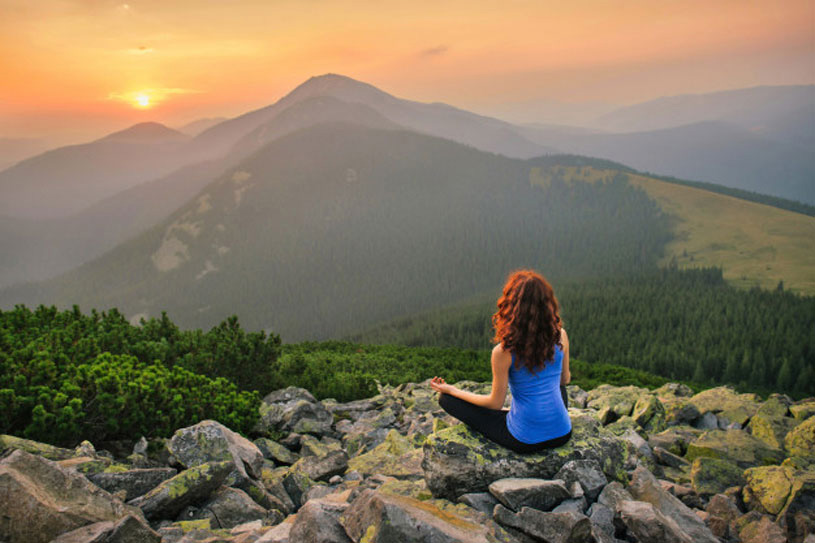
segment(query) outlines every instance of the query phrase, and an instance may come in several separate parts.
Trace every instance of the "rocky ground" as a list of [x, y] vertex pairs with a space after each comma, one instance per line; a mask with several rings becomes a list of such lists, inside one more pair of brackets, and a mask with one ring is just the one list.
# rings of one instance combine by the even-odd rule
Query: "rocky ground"
[[[766, 400], [720, 387], [694, 395], [683, 385], [668, 384], [654, 391], [633, 387], [601, 386], [589, 392], [569, 386], [573, 437], [567, 445], [535, 455], [520, 456], [477, 436], [441, 411], [427, 383], [382, 388], [377, 396], [353, 402], [317, 401], [306, 390], [293, 388], [275, 391], [264, 398], [254, 442], [211, 420], [178, 430], [171, 439], [93, 445], [86, 440], [73, 451], [8, 436], [0, 436], [0, 543], [64, 543], [209, 542], [259, 543], [528, 542], [772, 542], [815, 543], [815, 398], [794, 402], [780, 394]], [[485, 393], [485, 385], [465, 382], [462, 387]]]

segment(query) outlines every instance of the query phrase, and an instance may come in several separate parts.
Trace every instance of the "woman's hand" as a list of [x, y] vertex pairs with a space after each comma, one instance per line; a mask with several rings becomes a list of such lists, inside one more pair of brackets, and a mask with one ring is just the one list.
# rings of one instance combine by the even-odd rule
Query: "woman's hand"
[[443, 378], [438, 377], [434, 377], [430, 383], [431, 388], [436, 391], [445, 394], [450, 394], [455, 387], [452, 385], [446, 383]]

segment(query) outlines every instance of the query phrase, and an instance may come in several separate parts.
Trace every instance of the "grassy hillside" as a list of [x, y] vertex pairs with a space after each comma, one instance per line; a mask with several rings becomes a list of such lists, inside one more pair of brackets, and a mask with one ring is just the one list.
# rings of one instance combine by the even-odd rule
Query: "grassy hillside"
[[675, 260], [679, 268], [721, 267], [727, 280], [738, 287], [776, 288], [781, 280], [785, 289], [799, 293], [813, 295], [815, 291], [815, 218], [798, 213], [705, 190], [673, 183], [632, 172], [620, 174], [619, 170], [586, 166], [552, 166], [531, 169], [530, 184], [549, 187], [553, 179], [561, 179], [567, 182], [606, 182], [616, 175], [624, 175], [629, 183], [646, 191], [672, 219], [673, 240], [667, 245], [660, 265], [666, 265]]

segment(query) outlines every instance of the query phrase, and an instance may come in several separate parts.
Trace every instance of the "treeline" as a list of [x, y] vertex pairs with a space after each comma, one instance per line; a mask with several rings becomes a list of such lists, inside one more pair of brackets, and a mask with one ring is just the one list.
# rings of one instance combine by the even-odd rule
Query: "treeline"
[[[562, 281], [554, 284], [570, 339], [573, 356], [589, 363], [608, 363], [643, 370], [673, 380], [688, 380], [704, 385], [731, 384], [741, 389], [763, 393], [782, 392], [798, 397], [815, 394], [815, 297], [803, 297], [783, 291], [739, 290], [726, 284], [719, 269], [676, 270], [665, 269], [644, 275], [576, 282]], [[484, 298], [470, 303], [402, 319], [350, 337], [354, 341], [412, 345], [453, 346], [476, 349], [488, 348], [492, 334], [490, 316], [494, 310], [495, 298]]]

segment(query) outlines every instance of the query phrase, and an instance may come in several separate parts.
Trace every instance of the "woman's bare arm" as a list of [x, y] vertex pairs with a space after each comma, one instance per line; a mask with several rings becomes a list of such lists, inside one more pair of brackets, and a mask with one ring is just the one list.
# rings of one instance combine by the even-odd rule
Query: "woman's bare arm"
[[568, 337], [566, 333], [565, 329], [561, 329], [561, 342], [563, 349], [563, 353], [562, 372], [560, 384], [565, 385], [569, 383], [571, 379], [571, 376], [569, 368], [569, 344]]
[[492, 375], [492, 387], [489, 395], [476, 394], [459, 389], [452, 385], [446, 384], [443, 379], [436, 377], [432, 380], [430, 385], [434, 390], [451, 395], [473, 404], [492, 409], [501, 409], [505, 401], [508, 385], [508, 378], [509, 368], [512, 362], [511, 353], [504, 350], [500, 343], [493, 349], [491, 357]]

